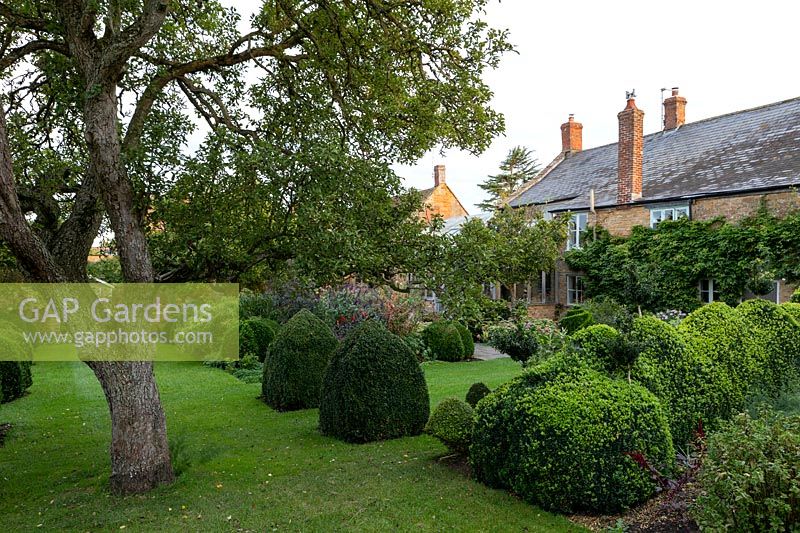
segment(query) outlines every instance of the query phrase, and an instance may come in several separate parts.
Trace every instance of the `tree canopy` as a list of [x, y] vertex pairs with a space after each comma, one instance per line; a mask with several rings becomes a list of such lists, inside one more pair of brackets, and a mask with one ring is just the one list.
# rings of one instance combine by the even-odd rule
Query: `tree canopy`
[[522, 184], [534, 178], [541, 169], [537, 159], [533, 156], [533, 151], [523, 146], [516, 146], [511, 149], [500, 165], [500, 173], [487, 177], [489, 178], [478, 186], [488, 193], [488, 198], [478, 206], [479, 208], [491, 211], [503, 206], [512, 193], [518, 189]]

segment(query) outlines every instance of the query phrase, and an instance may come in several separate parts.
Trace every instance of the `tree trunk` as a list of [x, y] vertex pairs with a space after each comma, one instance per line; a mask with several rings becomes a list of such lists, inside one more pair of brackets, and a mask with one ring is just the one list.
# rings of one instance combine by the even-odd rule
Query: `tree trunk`
[[[90, 365], [102, 386], [109, 405], [112, 425], [111, 458], [112, 467], [111, 489], [120, 494], [140, 493], [174, 480], [166, 431], [166, 422], [159, 396], [151, 362], [95, 362]], [[87, 100], [84, 111], [87, 145], [89, 152], [89, 173], [101, 186], [102, 196], [114, 233], [125, 282], [153, 283], [153, 272], [145, 235], [135, 206], [133, 189], [123, 163], [117, 118], [116, 85], [110, 82], [96, 96]]]
[[94, 371], [103, 389], [110, 408], [112, 435], [110, 450], [111, 456], [111, 469], [110, 484], [112, 492], [119, 494], [128, 494], [145, 492], [161, 484], [173, 482], [174, 478], [168, 445], [165, 418], [154, 376], [152, 362], [90, 362], [90, 366]]

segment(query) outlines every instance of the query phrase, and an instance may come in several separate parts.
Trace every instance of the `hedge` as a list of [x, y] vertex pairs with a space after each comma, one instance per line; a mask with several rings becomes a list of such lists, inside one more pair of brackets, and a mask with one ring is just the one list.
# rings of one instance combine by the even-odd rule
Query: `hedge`
[[239, 329], [239, 344], [240, 358], [249, 355], [256, 356], [260, 362], [264, 361], [266, 356], [267, 350], [274, 339], [279, 328], [278, 323], [273, 320], [260, 317], [252, 317], [243, 320], [240, 324]]
[[800, 302], [796, 303], [792, 302], [788, 302], [780, 305], [781, 308], [785, 311], [791, 316], [800, 324]]
[[565, 330], [566, 330], [567, 334], [571, 335], [581, 329], [594, 324], [594, 319], [591, 313], [586, 310], [579, 307], [578, 305], [569, 309], [565, 315], [559, 320], [559, 326]]
[[392, 334], [379, 322], [368, 320], [356, 327], [345, 339], [334, 355], [325, 373], [319, 415], [319, 427], [323, 434], [336, 437], [347, 442], [366, 442], [419, 434], [423, 431], [430, 412], [428, 390], [424, 375], [412, 352], [400, 338]]
[[467, 393], [465, 400], [470, 406], [474, 408], [480, 400], [486, 396], [491, 393], [491, 391], [488, 386], [481, 382], [472, 384]]
[[453, 322], [453, 324], [459, 332], [461, 338], [463, 349], [463, 358], [467, 359], [471, 358], [474, 354], [475, 348], [474, 341], [471, 333], [466, 326], [459, 322]]
[[262, 396], [265, 402], [276, 410], [284, 411], [319, 407], [321, 386], [325, 370], [338, 343], [331, 329], [308, 310], [301, 310], [281, 328], [268, 350], [263, 371]]
[[740, 304], [736, 309], [737, 314], [744, 319], [747, 327], [746, 334], [752, 342], [749, 347], [752, 351], [751, 357], [761, 366], [759, 378], [764, 385], [765, 392], [772, 396], [776, 397], [797, 379], [800, 362], [800, 325], [785, 309], [765, 300], [749, 300]]
[[465, 349], [461, 334], [456, 326], [452, 322], [446, 321], [437, 321], [427, 326], [423, 331], [423, 338], [430, 352], [431, 356], [438, 360], [449, 361], [460, 361], [464, 359]]
[[456, 453], [467, 453], [470, 445], [473, 427], [473, 409], [468, 403], [456, 398], [447, 398], [438, 405], [431, 415], [424, 431], [438, 439], [452, 451]]
[[620, 335], [618, 331], [612, 327], [604, 324], [595, 324], [579, 330], [572, 335], [571, 340], [579, 356], [584, 359], [588, 366], [599, 371], [612, 372], [615, 368], [612, 351], [614, 347], [614, 343]]
[[658, 399], [641, 386], [610, 378], [588, 368], [558, 358], [539, 365], [492, 393], [478, 405], [470, 452], [471, 462], [478, 479], [492, 486], [509, 488], [524, 499], [545, 509], [561, 512], [583, 511], [613, 513], [646, 500], [655, 493], [655, 487], [648, 473], [638, 466], [628, 453], [641, 453], [654, 465], [670, 466], [675, 458], [666, 416]]

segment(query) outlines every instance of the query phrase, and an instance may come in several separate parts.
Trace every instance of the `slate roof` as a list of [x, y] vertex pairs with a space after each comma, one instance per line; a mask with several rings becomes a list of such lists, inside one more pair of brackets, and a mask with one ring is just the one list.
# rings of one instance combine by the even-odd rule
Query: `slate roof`
[[[800, 97], [683, 125], [679, 129], [644, 135], [643, 172], [643, 195], [639, 203], [644, 203], [800, 185]], [[617, 192], [617, 142], [569, 155], [537, 183], [522, 191], [509, 203], [514, 206], [547, 204], [547, 210], [584, 209], [589, 208], [589, 189], [595, 189], [595, 205], [599, 207], [615, 205]]]

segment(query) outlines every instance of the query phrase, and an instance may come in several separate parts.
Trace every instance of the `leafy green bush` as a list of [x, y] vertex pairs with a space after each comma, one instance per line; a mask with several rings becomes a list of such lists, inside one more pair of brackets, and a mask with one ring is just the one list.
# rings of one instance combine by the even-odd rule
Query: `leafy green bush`
[[[31, 360], [10, 360], [8, 361], [0, 361], [0, 388], [2, 392], [0, 401], [9, 402], [22, 396], [27, 389], [32, 385]], [[13, 354], [13, 358], [24, 359], [32, 359], [32, 351], [30, 345], [12, 338], [0, 336], [0, 353], [7, 354]]]
[[753, 342], [747, 331], [747, 324], [736, 310], [721, 302], [715, 302], [697, 309], [688, 315], [679, 325], [678, 330], [683, 336], [691, 350], [706, 357], [715, 363], [723, 365], [732, 381], [732, 409], [741, 410], [749, 398], [759, 394], [761, 386], [760, 367], [763, 363], [754, 358]]
[[438, 405], [431, 415], [425, 428], [425, 432], [440, 440], [452, 451], [456, 453], [467, 453], [471, 440], [473, 424], [473, 409], [468, 403], [456, 398], [447, 398]]
[[319, 406], [321, 387], [324, 373], [332, 355], [337, 346], [337, 341], [331, 329], [309, 311], [302, 310], [286, 323], [279, 331], [268, 351], [264, 366], [262, 388], [262, 396], [266, 403], [275, 409], [283, 411], [312, 408]]
[[418, 362], [424, 362], [434, 359], [431, 352], [426, 344], [421, 331], [414, 331], [407, 335], [400, 337], [409, 348], [414, 355]]
[[465, 357], [465, 351], [461, 333], [454, 323], [447, 321], [438, 321], [432, 323], [423, 330], [423, 338], [433, 357], [438, 360], [447, 361], [462, 361]]
[[467, 393], [465, 400], [470, 406], [474, 408], [480, 400], [492, 392], [483, 382], [473, 383]]
[[588, 312], [593, 317], [594, 323], [608, 325], [621, 332], [628, 332], [632, 326], [633, 316], [627, 308], [612, 298], [607, 296], [598, 296], [598, 297], [587, 300], [580, 304], [579, 308]]
[[488, 343], [499, 351], [508, 355], [516, 361], [524, 363], [536, 363], [548, 358], [562, 349], [567, 341], [564, 333], [555, 322], [545, 319], [525, 319], [512, 322], [503, 322], [488, 329], [487, 336]]
[[785, 311], [791, 316], [800, 324], [800, 303], [786, 302], [788, 303], [781, 304], [781, 308]]
[[333, 436], [348, 442], [366, 442], [418, 434], [423, 431], [430, 412], [428, 391], [423, 372], [406, 344], [398, 337], [390, 333], [382, 324], [368, 320], [352, 331], [336, 351], [325, 373], [319, 415], [319, 426], [322, 433]]
[[595, 324], [579, 330], [572, 335], [571, 340], [577, 352], [587, 363], [591, 367], [600, 371], [610, 371], [614, 370], [614, 364], [612, 352], [614, 348], [614, 343], [620, 335], [618, 331], [609, 325], [603, 324]]
[[239, 337], [240, 357], [244, 357], [248, 355], [254, 355], [261, 363], [265, 359], [268, 347], [275, 337], [279, 326], [276, 321], [260, 317], [251, 317], [240, 322], [239, 329]]
[[478, 479], [492, 486], [509, 488], [526, 500], [547, 509], [563, 512], [584, 511], [612, 513], [646, 500], [654, 494], [656, 488], [649, 476], [626, 454], [640, 452], [654, 465], [671, 465], [674, 453], [666, 416], [658, 399], [641, 386], [610, 378], [566, 358], [556, 357], [532, 368], [485, 398], [477, 407], [470, 456], [472, 465]]
[[568, 335], [571, 335], [581, 329], [589, 326], [595, 323], [593, 316], [590, 312], [578, 306], [574, 306], [568, 310], [566, 314], [559, 320], [559, 326], [565, 330]]
[[88, 263], [87, 268], [87, 272], [89, 276], [102, 280], [109, 283], [120, 283], [124, 282], [119, 259], [115, 257], [108, 257], [95, 262]]
[[469, 330], [466, 326], [459, 322], [453, 322], [454, 325], [459, 332], [464, 350], [464, 358], [469, 359], [474, 355], [475, 347], [471, 332]]
[[754, 350], [752, 357], [760, 367], [759, 377], [767, 393], [775, 397], [797, 379], [800, 362], [800, 325], [783, 308], [765, 300], [749, 300], [740, 304], [736, 309], [737, 314], [744, 319], [747, 326], [747, 334], [751, 342], [750, 349]]
[[790, 299], [791, 304], [792, 303], [800, 303], [800, 288], [799, 288], [795, 290]]
[[708, 429], [716, 428], [720, 420], [728, 419], [737, 407], [738, 394], [725, 367], [716, 363], [706, 354], [688, 346], [684, 337], [672, 326], [652, 316], [646, 316], [635, 319], [631, 335], [640, 347], [640, 353], [631, 370], [631, 378], [643, 385], [660, 399], [667, 413], [674, 443], [681, 447], [692, 440], [699, 421]]
[[700, 527], [708, 531], [800, 531], [800, 437], [800, 417], [763, 416], [753, 420], [746, 414], [740, 414], [723, 429], [711, 435], [708, 442], [708, 451], [698, 477], [702, 490], [692, 512]]

